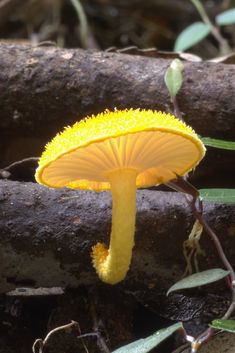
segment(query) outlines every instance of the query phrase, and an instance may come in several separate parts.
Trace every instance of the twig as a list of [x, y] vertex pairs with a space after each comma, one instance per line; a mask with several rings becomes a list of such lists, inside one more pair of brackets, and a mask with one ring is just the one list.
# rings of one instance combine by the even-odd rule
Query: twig
[[19, 166], [20, 166], [26, 163], [31, 162], [37, 162], [39, 158], [35, 157], [31, 157], [18, 161], [14, 162], [8, 166], [3, 168], [4, 169], [0, 169], [0, 179], [9, 179], [11, 177], [12, 171], [13, 170]]
[[51, 336], [55, 334], [56, 332], [65, 330], [70, 329], [73, 327], [75, 327], [79, 324], [75, 321], [71, 321], [71, 323], [61, 326], [55, 328], [50, 331], [46, 336], [44, 340], [40, 339], [36, 339], [34, 343], [33, 344], [32, 349], [33, 353], [36, 353], [36, 347], [38, 344], [39, 348], [38, 353], [43, 353], [43, 349], [48, 342]]
[[[217, 250], [219, 256], [226, 269], [230, 272], [229, 277], [230, 275], [231, 283], [235, 280], [235, 274], [233, 268], [228, 260], [226, 256], [219, 240], [216, 234], [215, 233], [208, 224], [206, 220], [204, 219], [203, 214], [203, 208], [202, 201], [197, 198], [192, 200], [192, 209], [195, 217], [203, 227], [204, 229], [210, 237], [214, 244]], [[199, 212], [196, 206], [197, 201], [198, 201], [200, 209], [200, 211]]]
[[107, 345], [105, 340], [102, 335], [100, 331], [100, 325], [97, 316], [95, 307], [94, 302], [92, 297], [90, 297], [90, 309], [91, 315], [93, 322], [93, 329], [94, 331], [97, 335], [97, 344], [101, 352], [106, 353], [111, 353]]
[[[81, 330], [79, 323], [78, 321], [78, 325], [79, 337], [77, 338], [81, 338], [81, 340], [83, 347], [86, 352], [86, 353], [90, 353], [89, 352], [85, 343], [83, 339], [84, 337], [84, 335], [82, 335]], [[95, 332], [94, 335], [96, 335]], [[85, 334], [86, 336], [88, 335], [86, 334]]]
[[23, 164], [30, 162], [36, 162], [40, 159], [37, 157], [31, 157], [27, 158], [14, 162], [8, 166], [2, 169], [5, 171], [10, 171], [16, 167], [17, 167]]
[[[34, 343], [33, 344], [32, 349], [33, 353], [43, 353], [43, 350], [46, 345], [51, 337], [53, 335], [59, 331], [71, 330], [72, 327], [74, 327], [78, 329], [79, 333], [81, 332], [80, 329], [78, 322], [72, 320], [69, 324], [63, 325], [55, 328], [50, 331], [46, 336], [44, 340], [40, 339], [36, 339]], [[76, 338], [80, 339], [87, 338], [85, 337], [97, 336], [97, 333], [88, 333], [84, 334], [81, 334]], [[38, 351], [36, 348], [38, 345]]]
[[[225, 320], [229, 319], [234, 312], [235, 310], [235, 293], [234, 289], [233, 289], [232, 294], [232, 301], [228, 309], [222, 318], [224, 320]], [[234, 287], [234, 283], [232, 283], [232, 288], [235, 288]]]

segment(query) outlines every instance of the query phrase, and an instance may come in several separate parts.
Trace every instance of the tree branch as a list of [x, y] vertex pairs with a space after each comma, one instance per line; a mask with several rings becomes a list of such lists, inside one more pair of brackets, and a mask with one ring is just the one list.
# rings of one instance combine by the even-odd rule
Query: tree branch
[[[0, 282], [0, 292], [5, 292], [16, 287], [29, 286], [61, 286], [76, 287], [82, 284], [92, 284], [99, 281], [91, 264], [90, 256], [91, 246], [99, 241], [108, 243], [111, 223], [111, 198], [109, 193], [101, 193], [78, 191], [63, 189], [58, 190], [46, 188], [33, 183], [23, 183], [8, 181], [0, 181], [0, 231], [1, 235], [0, 262], [1, 273]], [[150, 283], [152, 287], [164, 290], [182, 276], [186, 265], [183, 257], [182, 244], [190, 232], [193, 222], [193, 218], [190, 207], [184, 195], [179, 193], [139, 190], [137, 194], [137, 214], [135, 243], [132, 264], [124, 285], [128, 287], [134, 284], [148, 287]], [[205, 204], [205, 218], [212, 226], [219, 236], [224, 249], [232, 265], [235, 266], [235, 239], [234, 235], [235, 205], [225, 205]], [[222, 266], [208, 237], [203, 237], [201, 244], [206, 253], [206, 258], [199, 258], [199, 270]]]
[[[40, 47], [0, 44], [1, 57], [0, 62], [0, 99], [1, 119], [0, 124], [1, 134], [15, 134], [41, 136], [50, 136], [66, 125], [80, 119], [88, 114], [100, 112], [105, 109], [137, 107], [165, 110], [169, 110], [171, 105], [167, 90], [164, 84], [164, 74], [172, 59], [151, 58], [115, 53], [84, 51], [80, 49], [67, 50], [54, 47]], [[235, 70], [234, 65], [219, 64], [204, 62], [185, 62], [184, 79], [184, 84], [178, 98], [179, 107], [185, 115], [185, 119], [200, 135], [232, 139], [235, 131], [235, 102], [233, 98], [233, 94], [235, 87]]]

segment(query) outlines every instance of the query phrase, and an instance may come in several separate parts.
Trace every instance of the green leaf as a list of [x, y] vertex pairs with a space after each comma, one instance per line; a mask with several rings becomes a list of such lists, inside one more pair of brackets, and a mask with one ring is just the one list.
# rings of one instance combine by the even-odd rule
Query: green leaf
[[204, 201], [228, 204], [232, 204], [235, 203], [235, 189], [216, 189], [210, 188], [212, 189], [201, 189], [199, 190], [200, 196], [203, 200]]
[[112, 352], [113, 353], [146, 353], [148, 352], [157, 346], [164, 340], [174, 333], [176, 331], [183, 328], [182, 323], [177, 323], [167, 328], [163, 329], [162, 329], [156, 332], [152, 335], [144, 339], [140, 339], [118, 349]]
[[235, 333], [235, 320], [228, 320], [216, 319], [218, 320], [213, 320], [211, 325], [209, 326], [217, 329], [222, 330], [230, 332]]
[[173, 100], [180, 89], [182, 85], [183, 79], [182, 72], [184, 68], [184, 66], [182, 62], [178, 59], [174, 59], [176, 60], [173, 60], [170, 66], [166, 71], [164, 79], [172, 100]]
[[213, 269], [212, 269], [201, 272], [199, 272], [184, 278], [176, 283], [168, 290], [167, 295], [168, 295], [172, 292], [179, 290], [185, 289], [192, 288], [205, 285], [211, 283], [215, 282], [225, 277], [229, 274], [229, 271], [226, 271], [222, 269], [217, 268]]
[[215, 20], [217, 24], [217, 25], [222, 26], [230, 25], [235, 23], [235, 8], [231, 8], [233, 9], [230, 9], [221, 13], [216, 16]]
[[201, 138], [201, 139], [206, 146], [208, 146], [221, 149], [231, 150], [235, 150], [235, 142], [231, 141], [222, 140], [210, 138], [208, 137], [204, 137], [206, 138]]
[[177, 38], [174, 48], [175, 51], [184, 51], [189, 48], [196, 44], [206, 37], [211, 31], [211, 26], [202, 22], [196, 22], [184, 29]]

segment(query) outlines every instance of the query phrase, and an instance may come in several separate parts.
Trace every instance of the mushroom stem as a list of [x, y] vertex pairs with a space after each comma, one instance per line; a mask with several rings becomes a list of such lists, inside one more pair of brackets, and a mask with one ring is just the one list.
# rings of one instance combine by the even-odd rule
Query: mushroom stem
[[93, 247], [92, 252], [93, 264], [101, 280], [110, 284], [115, 284], [124, 279], [129, 268], [132, 255], [132, 249], [134, 245], [135, 222], [136, 210], [136, 184], [137, 170], [133, 169], [122, 169], [113, 171], [109, 174], [112, 196], [112, 228], [109, 249], [106, 248], [104, 244], [98, 243]]

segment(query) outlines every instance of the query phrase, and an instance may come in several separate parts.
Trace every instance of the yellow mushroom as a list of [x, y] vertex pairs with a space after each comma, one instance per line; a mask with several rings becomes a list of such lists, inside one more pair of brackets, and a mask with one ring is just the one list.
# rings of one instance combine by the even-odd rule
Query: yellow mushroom
[[92, 249], [93, 264], [101, 280], [111, 284], [115, 284], [124, 279], [129, 268], [134, 244], [136, 205], [136, 188], [149, 187], [158, 184], [165, 183], [179, 175], [184, 175], [197, 165], [206, 152], [203, 144], [191, 127], [169, 114], [150, 110], [131, 109], [127, 110], [106, 111], [96, 116], [89, 117], [67, 128], [53, 139], [47, 146], [39, 161], [39, 166], [36, 172], [36, 180], [41, 184], [54, 188], [67, 187], [75, 189], [88, 189], [98, 191], [111, 190], [112, 196], [112, 227], [110, 243], [108, 249], [101, 243], [96, 244]]

